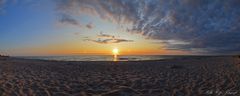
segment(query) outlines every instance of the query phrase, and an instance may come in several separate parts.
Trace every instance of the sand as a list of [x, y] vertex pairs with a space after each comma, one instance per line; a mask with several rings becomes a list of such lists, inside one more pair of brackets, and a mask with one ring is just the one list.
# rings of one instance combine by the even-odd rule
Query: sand
[[124, 62], [74, 62], [31, 60], [11, 58], [0, 58], [0, 96], [216, 96], [240, 96], [240, 66], [239, 68], [240, 61], [238, 57], [229, 56], [227, 57], [193, 57], [177, 59], [157, 61], [146, 61]]

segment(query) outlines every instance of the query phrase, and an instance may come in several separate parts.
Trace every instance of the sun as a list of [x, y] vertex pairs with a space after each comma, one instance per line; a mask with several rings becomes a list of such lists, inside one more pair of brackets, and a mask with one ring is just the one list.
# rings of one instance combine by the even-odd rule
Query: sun
[[119, 53], [119, 49], [118, 48], [114, 48], [112, 51], [113, 55], [118, 55]]

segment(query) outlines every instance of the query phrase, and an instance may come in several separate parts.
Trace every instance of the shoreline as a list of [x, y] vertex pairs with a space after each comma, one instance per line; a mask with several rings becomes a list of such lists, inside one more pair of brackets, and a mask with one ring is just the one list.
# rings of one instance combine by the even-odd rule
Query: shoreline
[[[217, 56], [213, 55], [150, 55], [153, 56], [170, 56], [167, 58], [158, 59], [154, 60], [155, 59], [151, 60], [140, 60], [142, 59], [138, 60], [123, 60], [114, 61], [114, 59], [112, 60], [105, 60], [107, 61], [103, 60], [92, 61], [90, 60], [91, 61], [79, 60], [80, 61], [76, 60], [56, 60], [52, 59], [51, 61], [51, 59], [35, 58], [25, 58], [28, 57], [57, 57], [55, 56], [4, 56], [7, 58], [23, 59], [26, 60], [33, 60], [46, 61], [50, 61], [65, 62], [138, 62], [153, 61], [158, 61], [173, 60], [177, 60], [181, 59], [179, 60], [190, 59], [206, 58], [217, 57], [239, 57], [240, 59], [240, 55], [215, 55]], [[111, 58], [111, 55], [107, 55], [105, 56], [110, 56]], [[59, 56], [62, 57], [67, 57], [65, 56]], [[122, 58], [118, 58], [118, 59], [122, 59]], [[128, 55], [131, 56], [133, 55]], [[125, 59], [125, 57], [123, 58], [124, 59]], [[95, 56], [94, 54], [93, 56]], [[146, 56], [148, 56], [147, 54]]]

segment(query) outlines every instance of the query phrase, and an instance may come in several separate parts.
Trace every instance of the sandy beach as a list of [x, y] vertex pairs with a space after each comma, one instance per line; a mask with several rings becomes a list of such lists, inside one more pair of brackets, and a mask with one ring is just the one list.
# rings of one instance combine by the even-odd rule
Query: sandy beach
[[238, 57], [228, 56], [224, 57], [193, 57], [178, 59], [155, 61], [143, 61], [121, 62], [78, 62], [56, 61], [30, 60], [13, 58], [0, 58], [0, 96], [240, 96], [240, 61]]

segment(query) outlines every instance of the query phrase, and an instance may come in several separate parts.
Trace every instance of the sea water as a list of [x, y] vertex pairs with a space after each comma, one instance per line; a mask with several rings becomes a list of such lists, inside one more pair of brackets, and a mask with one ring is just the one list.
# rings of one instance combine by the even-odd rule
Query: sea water
[[137, 61], [154, 60], [158, 60], [169, 59], [178, 57], [180, 56], [171, 56], [155, 55], [121, 55], [117, 56], [107, 55], [75, 55], [73, 56], [21, 56], [21, 58], [30, 59], [48, 60], [65, 61]]

